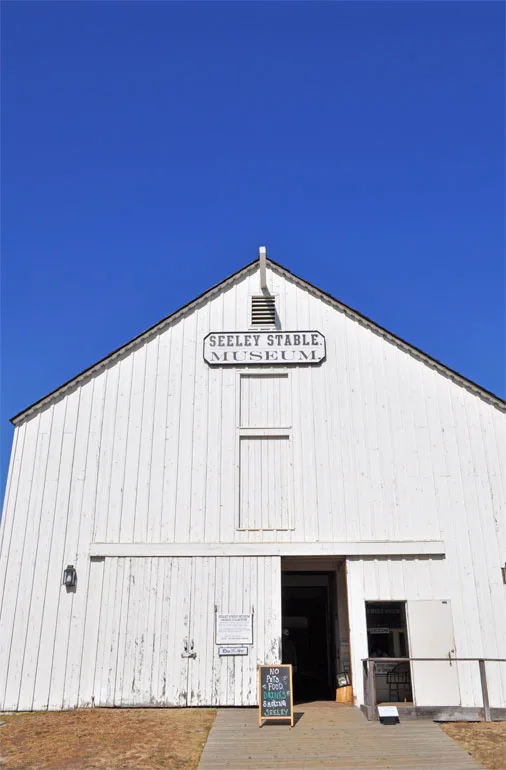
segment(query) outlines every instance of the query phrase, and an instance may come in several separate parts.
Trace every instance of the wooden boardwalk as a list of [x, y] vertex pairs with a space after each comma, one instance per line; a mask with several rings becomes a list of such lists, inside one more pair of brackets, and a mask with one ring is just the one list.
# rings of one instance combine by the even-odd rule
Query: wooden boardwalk
[[384, 726], [376, 722], [368, 722], [359, 710], [352, 706], [322, 702], [295, 706], [296, 723], [293, 729], [275, 722], [258, 728], [257, 709], [238, 708], [220, 709], [203, 752], [198, 770], [330, 770], [477, 770], [482, 767], [454, 742], [434, 723], [429, 720], [408, 721], [395, 726]]

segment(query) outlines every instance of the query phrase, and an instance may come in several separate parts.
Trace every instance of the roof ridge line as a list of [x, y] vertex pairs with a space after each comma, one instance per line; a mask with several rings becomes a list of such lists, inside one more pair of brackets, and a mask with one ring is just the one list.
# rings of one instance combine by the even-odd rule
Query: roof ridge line
[[[466, 377], [369, 318], [359, 311], [337, 299], [332, 295], [299, 276], [267, 255], [266, 264], [272, 266], [275, 272], [280, 273], [321, 299], [327, 302], [354, 320], [444, 376], [502, 411], [506, 411], [506, 400]], [[179, 317], [187, 313], [195, 306], [259, 264], [259, 260], [256, 258], [228, 276], [153, 325], [125, 343], [19, 412], [10, 419], [11, 423], [18, 425], [27, 417], [48, 402], [63, 394], [102, 367], [106, 366], [108, 362], [120, 357], [123, 353], [153, 335], [162, 327], [171, 323]]]

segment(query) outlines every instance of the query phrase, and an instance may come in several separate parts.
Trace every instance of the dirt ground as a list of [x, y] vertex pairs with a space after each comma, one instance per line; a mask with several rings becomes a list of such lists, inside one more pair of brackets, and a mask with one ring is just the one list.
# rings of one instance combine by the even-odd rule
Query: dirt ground
[[0, 720], [7, 723], [0, 727], [0, 769], [5, 770], [195, 770], [215, 716], [215, 711], [208, 709], [101, 709], [97, 708], [63, 712], [43, 712], [0, 715]]
[[[67, 712], [41, 712], [0, 715], [0, 720], [7, 723], [0, 727], [0, 769], [5, 770], [195, 770], [208, 734], [215, 717], [215, 711], [208, 709], [85, 709]], [[441, 728], [488, 770], [506, 770], [506, 722], [484, 723], [442, 723]]]
[[506, 722], [495, 722], [491, 723], [477, 722], [455, 722], [440, 725], [445, 732], [458, 743], [475, 759], [483, 765], [486, 770], [506, 770]]

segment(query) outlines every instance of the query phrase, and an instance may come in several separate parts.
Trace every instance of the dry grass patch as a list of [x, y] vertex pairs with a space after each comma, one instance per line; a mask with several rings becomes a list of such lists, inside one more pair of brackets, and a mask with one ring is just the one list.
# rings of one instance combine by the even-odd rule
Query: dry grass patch
[[479, 722], [456, 722], [442, 724], [441, 726], [445, 733], [458, 743], [475, 759], [483, 765], [486, 770], [506, 770], [506, 722], [495, 722], [491, 723]]
[[207, 709], [85, 709], [65, 712], [41, 712], [0, 715], [0, 720], [7, 723], [0, 728], [0, 767], [4, 770], [195, 770], [215, 716], [215, 711]]

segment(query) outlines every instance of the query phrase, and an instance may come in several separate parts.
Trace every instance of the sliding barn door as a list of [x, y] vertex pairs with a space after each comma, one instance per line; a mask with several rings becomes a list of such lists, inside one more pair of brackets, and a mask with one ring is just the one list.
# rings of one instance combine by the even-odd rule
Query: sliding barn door
[[95, 706], [187, 706], [189, 658], [185, 656], [189, 637], [192, 558], [108, 558], [92, 561], [90, 580], [93, 590], [89, 594], [85, 648], [85, 665], [90, 667], [83, 673], [80, 703], [90, 702], [93, 696]]
[[[251, 706], [257, 703], [257, 663], [279, 663], [281, 631], [280, 557], [107, 557], [92, 560], [91, 566], [79, 701], [81, 705], [110, 706], [203, 706], [214, 705]], [[248, 645], [244, 655], [220, 656], [215, 637], [216, 613], [250, 615], [254, 641]]]

